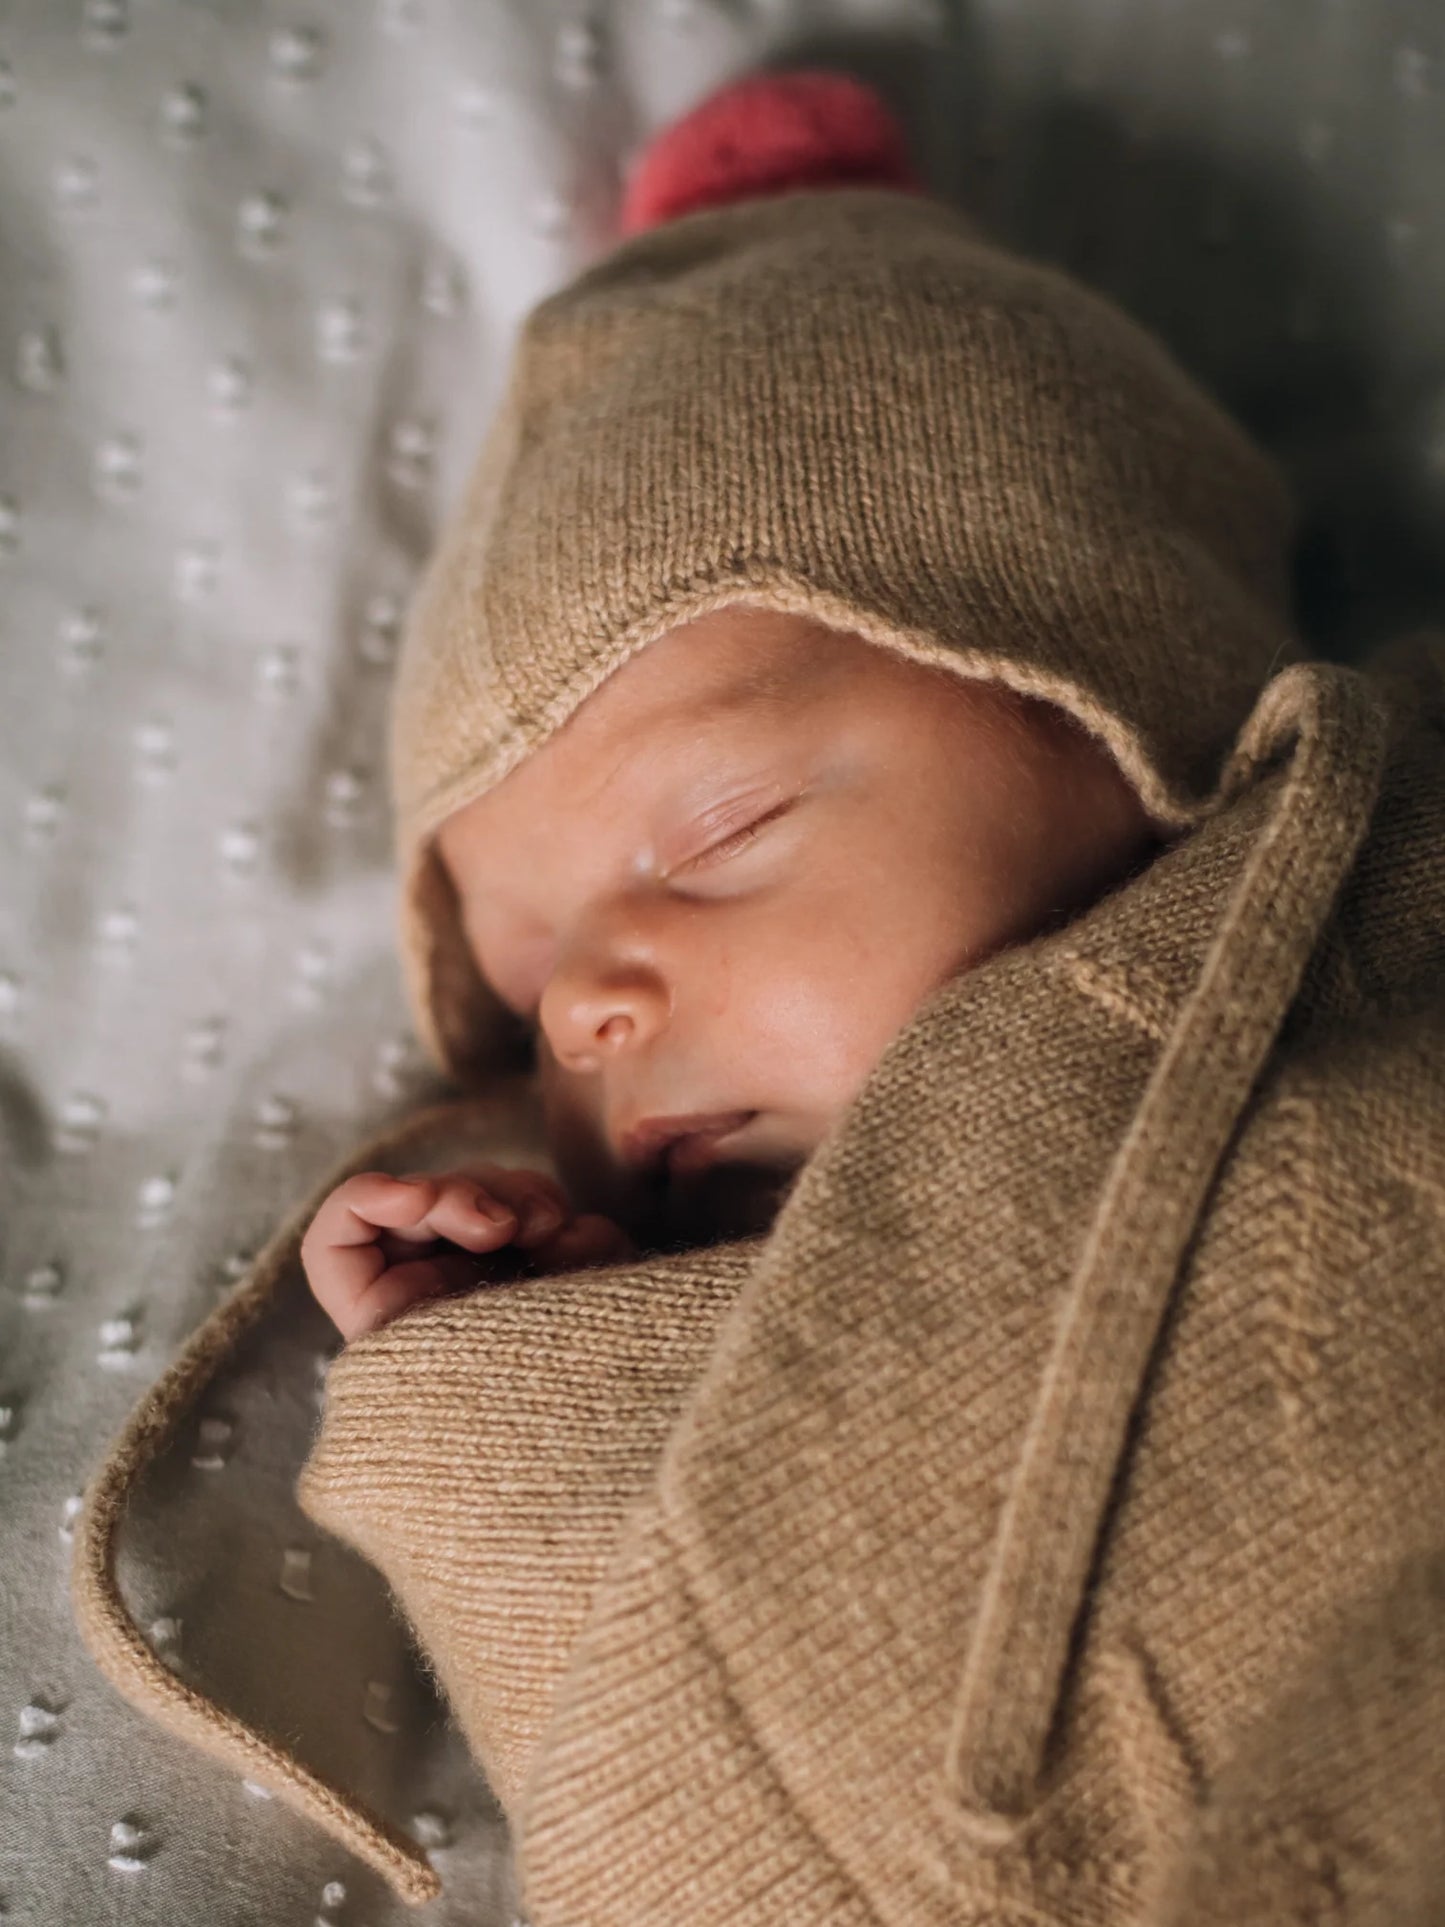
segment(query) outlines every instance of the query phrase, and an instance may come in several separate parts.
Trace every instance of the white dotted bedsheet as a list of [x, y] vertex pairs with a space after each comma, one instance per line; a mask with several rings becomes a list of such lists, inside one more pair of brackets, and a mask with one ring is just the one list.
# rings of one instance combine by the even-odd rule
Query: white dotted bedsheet
[[[495, 402], [517, 317], [606, 244], [626, 155], [654, 127], [761, 60], [848, 65], [881, 85], [912, 128], [924, 173], [1023, 247], [1069, 264], [1128, 304], [1282, 456], [1304, 505], [1300, 610], [1319, 650], [1336, 655], [1445, 608], [1445, 17], [1435, 0], [722, 0], [12, 0], [0, 6], [0, 1514], [0, 1920], [10, 1923], [290, 1923], [382, 1927], [411, 1916], [375, 1879], [302, 1821], [132, 1712], [93, 1669], [70, 1622], [66, 1573], [76, 1495], [132, 1403], [295, 1203], [361, 1137], [438, 1093], [408, 1032], [394, 952], [383, 755], [387, 693], [401, 610]], [[289, 1491], [313, 1425], [327, 1328], [294, 1293], [178, 1440], [134, 1522], [123, 1575], [138, 1618], [165, 1663], [276, 1729], [411, 1831], [431, 1852], [447, 1890], [420, 1918], [508, 1927], [517, 1910], [509, 1844], [498, 1808], [422, 1679], [377, 1579], [300, 1519]]]

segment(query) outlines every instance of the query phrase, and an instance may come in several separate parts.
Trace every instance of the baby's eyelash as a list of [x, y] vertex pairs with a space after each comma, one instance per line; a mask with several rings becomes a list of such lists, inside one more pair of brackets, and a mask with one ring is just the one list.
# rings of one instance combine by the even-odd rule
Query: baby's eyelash
[[738, 853], [755, 839], [768, 824], [792, 807], [794, 800], [790, 798], [731, 835], [720, 843], [703, 852], [682, 866], [684, 871], [711, 865]]

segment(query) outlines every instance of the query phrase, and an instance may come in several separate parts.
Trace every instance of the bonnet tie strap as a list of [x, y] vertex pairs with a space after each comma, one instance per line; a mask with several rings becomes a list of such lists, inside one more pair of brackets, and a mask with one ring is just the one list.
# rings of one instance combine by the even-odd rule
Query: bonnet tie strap
[[1163, 1047], [1110, 1171], [1067, 1292], [987, 1572], [950, 1727], [943, 1769], [966, 1833], [982, 1848], [1012, 1840], [1039, 1797], [1045, 1748], [1126, 1432], [1187, 1244], [1237, 1121], [1270, 1051], [1374, 812], [1386, 747], [1386, 711], [1362, 675], [1344, 666], [1305, 661], [1285, 669], [1264, 688], [1230, 756], [1213, 809], [1232, 801], [1282, 758], [1290, 763], [1273, 809], [1247, 853], [1194, 984]]
[[428, 1107], [367, 1144], [330, 1173], [277, 1231], [241, 1284], [203, 1323], [133, 1411], [85, 1494], [75, 1533], [71, 1596], [77, 1624], [98, 1668], [132, 1704], [170, 1730], [270, 1790], [379, 1873], [405, 1901], [415, 1905], [438, 1896], [442, 1885], [423, 1851], [409, 1837], [345, 1791], [307, 1768], [291, 1753], [178, 1678], [146, 1643], [121, 1596], [116, 1573], [117, 1543], [128, 1499], [150, 1465], [159, 1457], [227, 1357], [271, 1304], [281, 1277], [295, 1260], [306, 1227], [329, 1192], [345, 1178], [384, 1162], [412, 1157], [427, 1139], [453, 1129], [472, 1106], [465, 1100]]

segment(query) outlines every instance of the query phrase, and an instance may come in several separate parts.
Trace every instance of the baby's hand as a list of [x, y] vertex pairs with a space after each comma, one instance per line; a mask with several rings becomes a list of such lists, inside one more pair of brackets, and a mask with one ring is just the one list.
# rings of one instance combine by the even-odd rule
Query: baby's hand
[[543, 1173], [488, 1164], [440, 1175], [397, 1178], [375, 1171], [355, 1175], [330, 1192], [305, 1233], [299, 1254], [314, 1296], [348, 1342], [383, 1325], [415, 1302], [478, 1284], [478, 1268], [471, 1256], [512, 1244], [527, 1251], [534, 1270], [543, 1273], [621, 1261], [637, 1254], [627, 1234], [611, 1220], [595, 1214], [575, 1215], [558, 1181]]

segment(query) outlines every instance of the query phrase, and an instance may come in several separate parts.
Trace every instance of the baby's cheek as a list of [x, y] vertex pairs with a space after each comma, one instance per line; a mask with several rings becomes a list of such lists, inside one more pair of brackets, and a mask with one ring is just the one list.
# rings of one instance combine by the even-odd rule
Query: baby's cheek
[[550, 1055], [539, 1050], [538, 1080], [547, 1144], [563, 1186], [576, 1211], [594, 1210], [607, 1214], [616, 1179], [607, 1145], [605, 1123], [596, 1088], [599, 1080], [567, 1075]]

